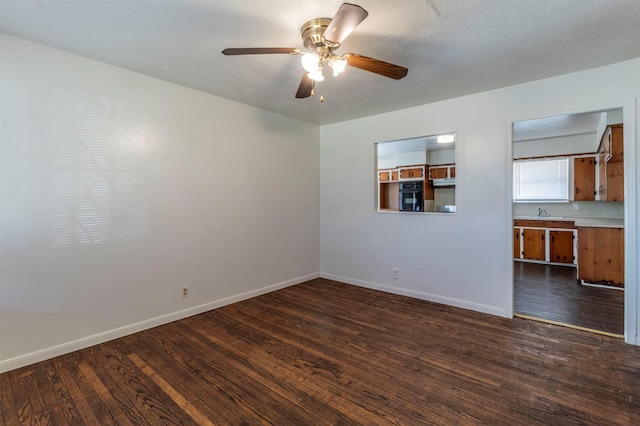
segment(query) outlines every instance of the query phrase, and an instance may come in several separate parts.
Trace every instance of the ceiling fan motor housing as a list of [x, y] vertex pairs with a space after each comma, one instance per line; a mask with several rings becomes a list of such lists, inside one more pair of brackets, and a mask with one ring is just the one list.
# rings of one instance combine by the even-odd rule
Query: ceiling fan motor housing
[[330, 46], [332, 49], [338, 48], [339, 44], [329, 43], [324, 40], [322, 36], [326, 29], [328, 27], [332, 20], [331, 18], [316, 18], [305, 23], [300, 29], [304, 45], [308, 50], [315, 51], [319, 48], [323, 49]]

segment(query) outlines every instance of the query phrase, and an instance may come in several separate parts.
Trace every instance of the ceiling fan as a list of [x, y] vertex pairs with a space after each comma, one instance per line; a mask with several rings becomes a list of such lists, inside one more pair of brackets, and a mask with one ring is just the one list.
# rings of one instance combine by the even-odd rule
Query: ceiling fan
[[306, 53], [297, 48], [228, 48], [221, 51], [225, 55], [279, 54], [302, 55], [301, 59], [302, 65], [305, 71], [295, 96], [297, 98], [305, 98], [312, 96], [315, 83], [324, 80], [323, 71], [325, 63], [332, 68], [334, 77], [339, 75], [347, 65], [398, 80], [406, 76], [409, 69], [394, 64], [352, 53], [347, 53], [341, 56], [337, 56], [334, 52], [354, 29], [368, 16], [368, 12], [358, 5], [347, 3], [343, 3], [333, 18], [316, 18], [305, 23], [301, 29], [301, 34]]

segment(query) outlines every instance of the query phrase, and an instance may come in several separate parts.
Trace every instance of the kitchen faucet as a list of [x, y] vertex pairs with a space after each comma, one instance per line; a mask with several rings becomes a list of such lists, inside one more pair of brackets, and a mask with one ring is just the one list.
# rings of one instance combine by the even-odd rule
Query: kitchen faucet
[[540, 217], [547, 217], [547, 211], [539, 207], [537, 216]]

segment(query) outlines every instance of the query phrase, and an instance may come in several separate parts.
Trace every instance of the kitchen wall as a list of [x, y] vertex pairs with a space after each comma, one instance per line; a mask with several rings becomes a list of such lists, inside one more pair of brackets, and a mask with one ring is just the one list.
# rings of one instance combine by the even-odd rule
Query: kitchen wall
[[[319, 272], [319, 127], [15, 38], [3, 35], [1, 39], [2, 83], [2, 115], [0, 329], [0, 370], [8, 370], [312, 278]], [[189, 297], [181, 298], [182, 286], [189, 286]]]
[[[511, 122], [555, 115], [605, 109], [627, 105], [635, 120], [640, 123], [634, 100], [640, 96], [640, 59], [612, 65], [369, 117], [321, 127], [321, 272], [323, 276], [355, 284], [508, 317], [512, 314], [512, 196], [511, 191], [512, 149], [510, 136]], [[372, 212], [374, 192], [373, 151], [375, 142], [456, 131], [457, 171], [457, 214], [423, 215]], [[637, 272], [635, 250], [638, 192], [638, 128], [633, 122], [626, 127], [628, 178], [633, 199], [625, 202], [628, 240], [628, 283], [634, 283], [626, 289], [627, 305], [627, 340], [640, 344], [637, 333], [640, 328], [638, 311]], [[392, 268], [399, 268], [399, 280], [392, 279]]]
[[513, 213], [514, 217], [523, 216], [534, 216], [538, 214], [538, 209], [544, 209], [548, 216], [561, 217], [590, 218], [599, 218], [624, 219], [624, 202], [607, 202], [585, 201], [562, 203], [513, 203]]
[[427, 161], [427, 154], [425, 150], [417, 151], [404, 152], [391, 155], [383, 156], [378, 156], [378, 169], [394, 168], [396, 167], [408, 165], [425, 164]]
[[455, 149], [448, 149], [446, 150], [430, 151], [428, 154], [428, 164], [432, 165], [451, 164], [456, 164], [455, 153]]
[[515, 159], [523, 158], [547, 156], [567, 155], [574, 154], [595, 153], [598, 147], [599, 141], [595, 132], [586, 134], [531, 140], [514, 142], [513, 153]]

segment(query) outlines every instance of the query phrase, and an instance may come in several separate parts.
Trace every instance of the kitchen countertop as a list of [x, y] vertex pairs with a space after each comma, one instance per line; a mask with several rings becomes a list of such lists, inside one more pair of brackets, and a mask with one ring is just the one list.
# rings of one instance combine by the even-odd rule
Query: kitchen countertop
[[575, 218], [574, 221], [576, 227], [595, 227], [618, 228], [624, 228], [624, 219], [593, 218]]
[[624, 228], [624, 219], [596, 218], [584, 218], [575, 217], [577, 218], [565, 217], [557, 217], [519, 216], [515, 216], [513, 220], [529, 220], [552, 221], [573, 221], [576, 227], [595, 227], [618, 228]]

